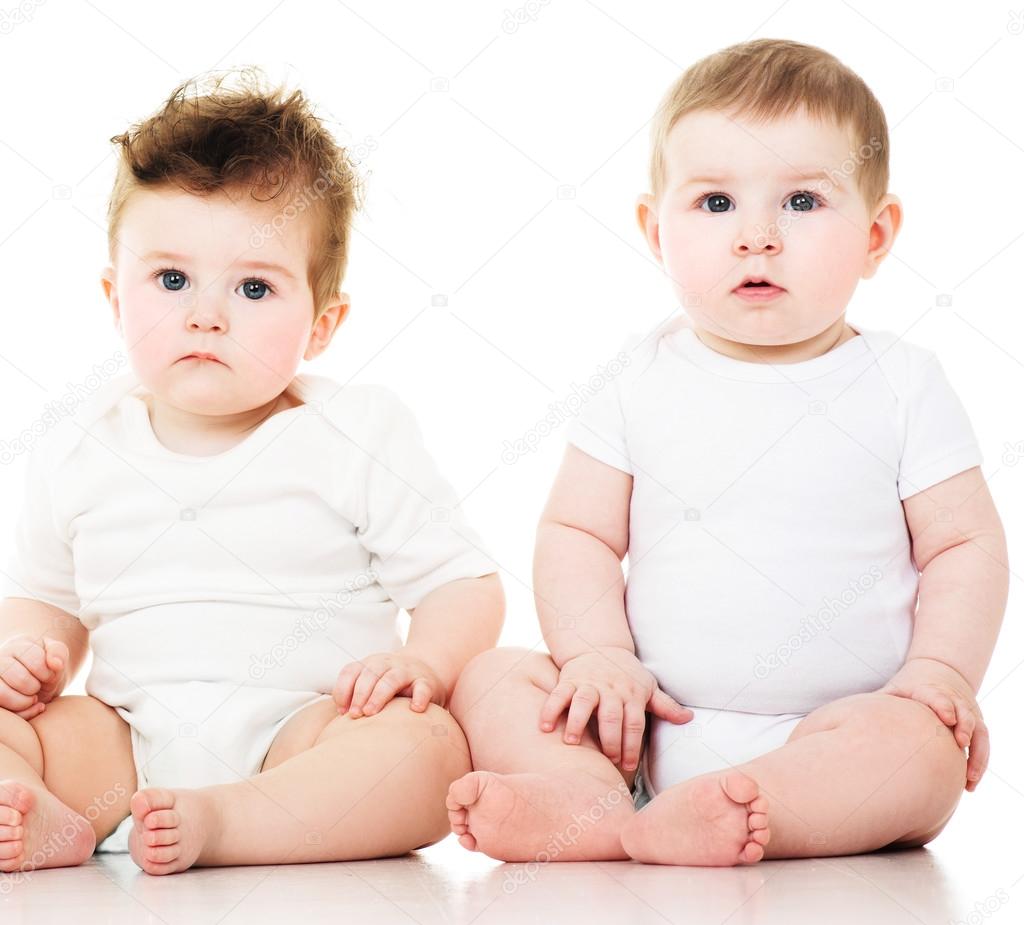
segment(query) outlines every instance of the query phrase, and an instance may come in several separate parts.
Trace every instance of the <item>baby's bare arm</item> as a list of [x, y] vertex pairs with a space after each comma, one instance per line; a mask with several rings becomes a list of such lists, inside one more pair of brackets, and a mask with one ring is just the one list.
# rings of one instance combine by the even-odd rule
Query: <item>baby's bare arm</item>
[[624, 608], [624, 578], [621, 562], [628, 549], [629, 509], [633, 481], [631, 475], [599, 461], [569, 444], [538, 527], [534, 560], [535, 601], [543, 635], [556, 665], [560, 668], [571, 659], [600, 647], [612, 646], [635, 652]]
[[497, 573], [480, 577], [453, 581], [433, 590], [409, 613], [411, 622], [407, 642], [401, 651], [422, 659], [436, 671], [444, 684], [449, 697], [462, 670], [471, 658], [496, 644], [504, 621], [504, 592]]
[[977, 692], [991, 657], [1007, 603], [1009, 574], [1005, 534], [987, 486], [977, 466], [904, 500], [904, 509], [912, 541], [914, 561], [920, 571], [919, 602], [908, 659], [923, 658], [936, 660], [955, 669]]

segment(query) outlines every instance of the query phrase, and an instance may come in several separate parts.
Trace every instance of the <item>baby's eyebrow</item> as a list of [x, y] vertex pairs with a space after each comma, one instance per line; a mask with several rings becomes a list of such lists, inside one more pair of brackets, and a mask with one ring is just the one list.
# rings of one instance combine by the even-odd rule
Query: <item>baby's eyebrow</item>
[[[244, 261], [237, 261], [233, 266], [244, 269], [275, 272], [296, 283], [297, 278], [289, 269], [282, 265], [265, 261], [248, 260]], [[186, 262], [190, 259], [185, 255], [164, 251], [150, 251], [143, 256], [143, 261], [149, 263], [164, 261], [181, 264]]]
[[[842, 186], [837, 178], [831, 177], [825, 169], [806, 168], [793, 171], [779, 176], [779, 181], [820, 180], [831, 180], [835, 186]], [[685, 180], [679, 187], [683, 188], [693, 185], [723, 183], [735, 179], [734, 174], [707, 172]]]

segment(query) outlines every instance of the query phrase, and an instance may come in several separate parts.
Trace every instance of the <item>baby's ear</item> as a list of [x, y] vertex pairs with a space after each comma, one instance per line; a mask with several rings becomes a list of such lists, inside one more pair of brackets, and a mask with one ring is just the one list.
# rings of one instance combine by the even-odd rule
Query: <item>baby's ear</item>
[[334, 299], [328, 305], [318, 317], [313, 326], [304, 356], [304, 360], [311, 360], [320, 354], [327, 348], [337, 329], [346, 318], [350, 308], [350, 298], [347, 293], [342, 292]]
[[880, 263], [889, 253], [901, 227], [903, 218], [902, 204], [898, 197], [893, 194], [886, 194], [877, 206], [869, 232], [868, 250], [862, 275], [866, 279], [873, 277]]
[[108, 266], [102, 271], [100, 280], [102, 289], [105, 297], [113, 310], [114, 322], [115, 327], [120, 329], [120, 321], [119, 302], [116, 287], [116, 274], [113, 267]]
[[657, 217], [657, 205], [654, 195], [644, 193], [638, 197], [636, 205], [636, 216], [638, 224], [653, 254], [660, 263], [662, 260], [659, 229]]

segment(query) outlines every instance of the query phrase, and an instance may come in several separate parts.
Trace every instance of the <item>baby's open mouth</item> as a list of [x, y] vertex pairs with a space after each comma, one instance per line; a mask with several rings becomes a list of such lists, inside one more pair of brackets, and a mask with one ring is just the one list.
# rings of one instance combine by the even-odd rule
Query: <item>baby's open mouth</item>
[[733, 293], [746, 301], [763, 301], [774, 298], [785, 292], [784, 288], [763, 277], [751, 276], [733, 289]]

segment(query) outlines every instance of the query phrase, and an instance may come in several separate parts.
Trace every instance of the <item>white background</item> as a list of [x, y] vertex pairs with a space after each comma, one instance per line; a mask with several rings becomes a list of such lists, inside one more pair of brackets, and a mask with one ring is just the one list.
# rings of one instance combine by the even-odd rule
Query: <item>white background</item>
[[[530, 586], [533, 530], [564, 445], [563, 427], [514, 465], [502, 462], [504, 443], [521, 437], [614, 353], [626, 332], [648, 330], [676, 308], [669, 285], [651, 258], [633, 220], [634, 197], [645, 189], [648, 121], [664, 89], [689, 63], [721, 47], [756, 36], [784, 37], [821, 45], [860, 73], [887, 111], [892, 141], [891, 189], [902, 198], [906, 221], [893, 253], [873, 280], [861, 284], [848, 310], [851, 323], [893, 331], [937, 351], [975, 424], [985, 457], [983, 469], [1007, 528], [1012, 556], [1021, 539], [1024, 492], [1024, 346], [1020, 282], [1024, 152], [1024, 10], [997, 3], [811, 2], [700, 4], [557, 0], [545, 4], [298, 2], [136, 4], [103, 0], [32, 5], [0, 0], [0, 77], [4, 89], [0, 135], [0, 269], [4, 286], [0, 361], [0, 440], [13, 441], [55, 401], [121, 347], [98, 283], [106, 258], [104, 215], [114, 164], [108, 139], [157, 107], [179, 81], [211, 69], [253, 64], [307, 92], [342, 140], [358, 148], [368, 185], [367, 207], [357, 223], [347, 284], [354, 310], [329, 352], [306, 369], [335, 379], [387, 383], [415, 409], [429, 443], [503, 570], [510, 609], [503, 644], [538, 644]], [[1024, 809], [1024, 754], [1018, 733], [1024, 678], [1021, 668], [1020, 575], [1012, 575], [1009, 617], [981, 695], [995, 746], [989, 778], [963, 802], [998, 826]], [[6, 557], [21, 487], [23, 456], [0, 468], [5, 529], [0, 532], [0, 554]]]

